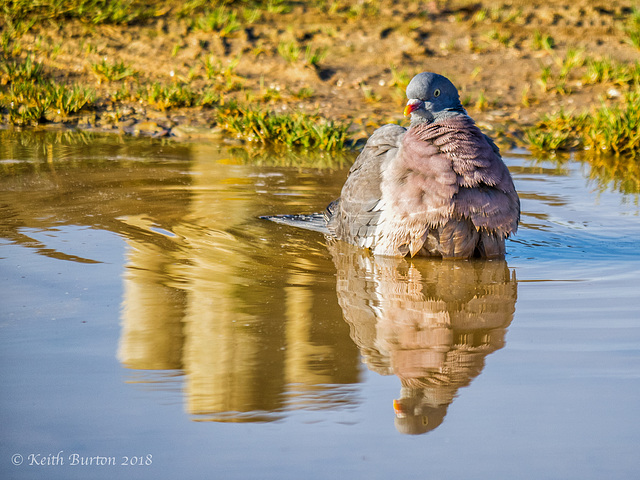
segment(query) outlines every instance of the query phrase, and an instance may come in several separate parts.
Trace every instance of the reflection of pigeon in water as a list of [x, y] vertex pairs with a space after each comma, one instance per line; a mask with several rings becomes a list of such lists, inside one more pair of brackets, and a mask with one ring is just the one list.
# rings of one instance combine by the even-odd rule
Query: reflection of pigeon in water
[[517, 296], [517, 283], [504, 260], [484, 261], [444, 262], [438, 259], [422, 259], [409, 262], [401, 258], [379, 258], [346, 243], [333, 241], [328, 244], [337, 272], [337, 294], [344, 318], [350, 327], [350, 336], [359, 349], [364, 362], [370, 370], [383, 375], [397, 375], [402, 386], [400, 397], [393, 402], [396, 428], [402, 433], [417, 434], [433, 430], [443, 422], [448, 408], [461, 388], [468, 385], [483, 370], [485, 357], [503, 346], [506, 329], [512, 320]]
[[520, 203], [510, 175], [495, 144], [480, 131], [461, 105], [456, 88], [446, 77], [432, 73], [421, 73], [413, 78], [407, 88], [408, 103], [404, 112], [412, 117], [409, 130], [397, 125], [385, 125], [374, 132], [352, 167], [339, 198], [328, 206], [323, 218], [318, 215], [265, 217], [272, 220], [325, 232], [336, 238], [358, 246], [371, 249], [375, 254], [388, 256], [423, 255], [450, 258], [499, 257], [505, 254], [505, 238], [516, 232], [520, 214]]
[[394, 424], [400, 433], [412, 435], [423, 434], [433, 430], [443, 423], [449, 405], [448, 403], [434, 406], [430, 405], [428, 397], [425, 399], [420, 389], [413, 389], [403, 388], [401, 400], [393, 400], [395, 416]]

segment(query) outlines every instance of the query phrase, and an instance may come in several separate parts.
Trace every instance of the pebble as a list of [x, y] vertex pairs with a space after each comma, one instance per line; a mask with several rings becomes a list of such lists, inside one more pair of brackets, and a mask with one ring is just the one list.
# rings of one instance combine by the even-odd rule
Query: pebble
[[130, 127], [135, 124], [135, 120], [133, 119], [128, 119], [120, 121], [116, 124], [118, 128], [123, 130], [127, 128], [128, 127]]
[[135, 135], [144, 134], [155, 134], [160, 132], [164, 130], [164, 129], [154, 122], [150, 121], [146, 121], [135, 124], [133, 131]]

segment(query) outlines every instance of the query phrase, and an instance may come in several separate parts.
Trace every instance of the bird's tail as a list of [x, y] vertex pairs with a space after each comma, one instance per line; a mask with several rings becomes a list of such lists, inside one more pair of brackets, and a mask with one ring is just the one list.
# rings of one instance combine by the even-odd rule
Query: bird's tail
[[315, 214], [284, 215], [262, 216], [259, 218], [271, 221], [277, 223], [296, 227], [314, 231], [329, 235], [330, 233], [327, 227], [327, 223], [323, 214], [319, 213]]

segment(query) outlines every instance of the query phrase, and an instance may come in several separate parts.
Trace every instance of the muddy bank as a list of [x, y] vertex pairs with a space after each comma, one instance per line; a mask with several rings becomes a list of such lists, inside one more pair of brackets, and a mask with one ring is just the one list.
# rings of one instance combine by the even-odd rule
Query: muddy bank
[[[374, 1], [223, 3], [158, 1], [147, 7], [146, 14], [132, 20], [102, 22], [88, 14], [26, 12], [23, 19], [5, 15], [2, 30], [5, 65], [31, 59], [44, 65], [43, 73], [61, 84], [80, 86], [94, 92], [90, 102], [77, 112], [69, 113], [50, 108], [39, 121], [21, 120], [18, 110], [10, 119], [10, 105], [3, 105], [3, 124], [49, 124], [129, 133], [183, 137], [218, 135], [225, 125], [223, 110], [239, 106], [283, 113], [295, 112], [351, 124], [349, 134], [353, 140], [367, 137], [376, 126], [388, 122], [402, 122], [405, 83], [416, 73], [427, 70], [446, 74], [458, 87], [468, 112], [484, 127], [506, 142], [524, 142], [522, 130], [550, 112], [582, 112], [601, 102], [615, 104], [629, 91], [639, 89], [633, 68], [640, 56], [632, 34], [640, 25], [636, 2], [628, 0], [598, 1], [459, 1], [413, 2]], [[615, 73], [598, 78], [593, 65], [600, 61], [609, 62], [611, 69], [631, 67], [631, 79]], [[7, 88], [16, 81], [4, 67], [2, 82]], [[38, 20], [25, 29], [28, 18]]]

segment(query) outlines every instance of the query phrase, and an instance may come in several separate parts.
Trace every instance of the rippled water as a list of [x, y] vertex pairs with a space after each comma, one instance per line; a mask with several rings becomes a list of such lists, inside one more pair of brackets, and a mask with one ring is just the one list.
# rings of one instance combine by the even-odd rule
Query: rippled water
[[318, 212], [338, 195], [352, 157], [329, 169], [331, 158], [290, 156], [251, 158], [242, 150], [117, 137], [0, 132], [0, 308], [1, 402], [0, 478], [419, 478], [480, 478], [567, 479], [634, 478], [640, 470], [640, 208], [637, 193], [617, 190], [617, 183], [598, 179], [585, 163], [537, 161], [523, 154], [504, 155], [522, 199], [522, 224], [504, 262], [453, 262], [377, 259], [341, 244], [327, 244], [322, 235], [261, 221], [259, 215]]

